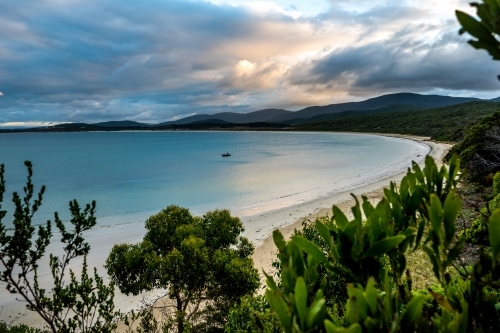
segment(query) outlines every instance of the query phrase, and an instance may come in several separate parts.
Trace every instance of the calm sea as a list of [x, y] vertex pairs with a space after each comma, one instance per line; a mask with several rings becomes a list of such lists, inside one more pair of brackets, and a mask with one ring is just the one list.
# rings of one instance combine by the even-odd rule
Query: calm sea
[[[7, 192], [3, 205], [10, 211], [4, 221], [8, 226], [11, 222], [12, 204], [10, 200], [12, 191], [21, 191], [26, 179], [26, 170], [22, 161], [31, 160], [34, 166], [34, 182], [37, 188], [44, 184], [47, 188], [42, 207], [35, 221], [40, 224], [53, 217], [53, 212], [58, 211], [64, 217], [68, 216], [68, 201], [75, 198], [82, 204], [97, 200], [98, 227], [110, 227], [121, 224], [143, 222], [146, 217], [171, 204], [187, 207], [194, 213], [198, 214], [217, 208], [227, 208], [239, 216], [254, 214], [306, 201], [337, 191], [366, 183], [406, 168], [410, 159], [422, 159], [428, 148], [412, 141], [368, 135], [316, 133], [246, 132], [93, 132], [89, 133], [34, 133], [0, 134], [0, 161], [6, 168]], [[221, 157], [228, 151], [232, 157]]]
[[[82, 205], [96, 199], [98, 225], [84, 235], [92, 248], [88, 259], [90, 267], [97, 267], [100, 275], [106, 277], [103, 265], [114, 243], [134, 243], [143, 239], [145, 219], [170, 204], [182, 205], [197, 215], [216, 208], [227, 208], [238, 216], [253, 215], [301, 203], [338, 192], [346, 191], [405, 170], [412, 159], [421, 160], [430, 148], [414, 141], [367, 135], [319, 133], [241, 132], [94, 132], [90, 133], [34, 133], [0, 134], [0, 161], [6, 168], [7, 192], [2, 206], [9, 212], [3, 222], [12, 227], [12, 207], [11, 196], [13, 191], [22, 191], [27, 175], [23, 162], [28, 159], [33, 162], [35, 187], [45, 184], [47, 188], [41, 209], [35, 216], [35, 223], [39, 224], [53, 218], [53, 212], [58, 211], [64, 220], [68, 221], [68, 200], [77, 199]], [[18, 301], [0, 284], [0, 320], [11, 320], [26, 311], [25, 304]], [[117, 293], [116, 300], [122, 310], [127, 311], [137, 306], [140, 298], [126, 297]], [[53, 280], [45, 257], [38, 272], [41, 285], [51, 285]], [[56, 235], [46, 252], [61, 254], [61, 246]], [[33, 314], [20, 320], [31, 325], [39, 324], [39, 318]], [[78, 273], [82, 261], [74, 260], [69, 267]], [[222, 157], [228, 151], [232, 156]]]

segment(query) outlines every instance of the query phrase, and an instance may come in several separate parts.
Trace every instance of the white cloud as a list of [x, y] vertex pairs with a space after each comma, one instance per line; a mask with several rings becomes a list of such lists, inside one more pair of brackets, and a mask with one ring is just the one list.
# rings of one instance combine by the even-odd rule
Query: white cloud
[[250, 2], [247, 2], [243, 5], [253, 12], [261, 14], [266, 14], [272, 12], [283, 14], [294, 18], [298, 18], [303, 15], [300, 11], [296, 10], [287, 10], [282, 7], [274, 2], [270, 1], [254, 1]]
[[0, 128], [16, 128], [35, 127], [48, 126], [52, 126], [64, 123], [69, 123], [67, 122], [56, 122], [36, 121], [27, 121], [25, 122], [8, 122], [0, 123]]
[[0, 96], [4, 96], [4, 95], [0, 90]]

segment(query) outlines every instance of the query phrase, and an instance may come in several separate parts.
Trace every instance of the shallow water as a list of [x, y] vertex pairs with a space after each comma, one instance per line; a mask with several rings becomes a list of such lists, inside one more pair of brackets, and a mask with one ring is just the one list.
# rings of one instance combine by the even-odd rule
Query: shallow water
[[[35, 223], [43, 223], [48, 219], [53, 219], [53, 212], [58, 211], [64, 222], [68, 220], [68, 200], [76, 199], [82, 204], [97, 200], [97, 226], [84, 235], [91, 245], [88, 261], [90, 267], [95, 266], [102, 276], [106, 276], [103, 264], [114, 243], [134, 243], [143, 239], [145, 219], [171, 203], [187, 207], [196, 215], [217, 208], [229, 208], [234, 215], [252, 216], [304, 203], [315, 199], [350, 190], [404, 171], [413, 160], [422, 160], [430, 147], [413, 141], [369, 135], [330, 133], [236, 132], [93, 132], [89, 133], [34, 133], [0, 134], [0, 164], [4, 163], [6, 168], [7, 192], [2, 206], [9, 212], [3, 222], [9, 227], [12, 222], [13, 206], [10, 199], [13, 191], [22, 191], [27, 176], [23, 161], [32, 160], [34, 167], [34, 182], [37, 189], [43, 184], [47, 187], [41, 210], [35, 215]], [[0, 282], [0, 320], [11, 320], [25, 311], [25, 305], [6, 291]], [[134, 308], [141, 297], [125, 297], [117, 292], [116, 301], [124, 311]], [[51, 279], [47, 262], [42, 262], [38, 274], [41, 285], [50, 285]], [[48, 249], [48, 253], [60, 253], [61, 245], [56, 234]], [[34, 313], [18, 321], [34, 325], [41, 322]], [[81, 262], [72, 262], [71, 268], [78, 273]], [[273, 221], [267, 229], [273, 228], [283, 221]], [[259, 219], [248, 217], [246, 224]], [[232, 157], [221, 157], [226, 152], [231, 153]], [[246, 225], [247, 230], [256, 230], [250, 225]]]
[[[390, 174], [393, 169], [425, 152], [424, 147], [411, 141], [365, 135], [318, 133], [246, 132], [93, 132], [89, 133], [25, 133], [0, 135], [0, 162], [6, 166], [7, 192], [4, 205], [11, 211], [10, 195], [14, 191], [21, 191], [26, 178], [26, 170], [23, 165], [23, 160], [32, 160], [34, 167], [34, 182], [37, 187], [44, 184], [47, 188], [43, 204], [36, 220], [39, 224], [52, 218], [54, 210], [67, 217], [68, 200], [77, 199], [82, 204], [97, 200], [98, 227], [107, 227], [137, 222], [171, 204], [188, 207], [196, 215], [217, 208], [227, 208], [237, 215], [249, 215], [306, 201], [356, 183], [365, 183], [368, 178], [380, 177], [384, 173]], [[221, 157], [224, 152], [230, 152], [232, 157]], [[8, 226], [11, 219], [4, 221]]]

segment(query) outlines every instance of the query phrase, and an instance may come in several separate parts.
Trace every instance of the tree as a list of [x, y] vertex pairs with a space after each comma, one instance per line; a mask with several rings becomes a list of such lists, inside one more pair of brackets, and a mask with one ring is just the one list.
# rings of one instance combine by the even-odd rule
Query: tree
[[491, 55], [494, 60], [500, 60], [500, 44], [498, 37], [500, 34], [500, 1], [496, 0], [484, 0], [483, 3], [478, 3], [474, 2], [470, 5], [476, 8], [477, 14], [480, 19], [479, 21], [464, 12], [457, 10], [456, 13], [457, 18], [462, 27], [459, 32], [461, 34], [467, 32], [476, 39], [469, 40], [468, 43], [477, 49], [484, 49]]
[[[0, 210], [0, 280], [5, 283], [7, 290], [20, 295], [23, 300], [27, 302], [27, 308], [38, 313], [52, 332], [110, 332], [116, 327], [115, 323], [118, 313], [114, 311], [114, 286], [105, 284], [94, 268], [94, 278], [88, 276], [86, 258], [91, 246], [83, 239], [83, 233], [96, 225], [95, 210], [95, 202], [81, 209], [76, 200], [70, 202], [71, 221], [74, 231], [68, 231], [56, 212], [55, 223], [61, 235], [64, 253], [61, 257], [50, 254], [49, 261], [53, 282], [49, 290], [39, 284], [37, 272], [40, 260], [45, 256], [47, 247], [51, 241], [52, 233], [50, 221], [38, 227], [36, 239], [34, 236], [36, 229], [33, 225], [33, 218], [42, 203], [45, 188], [43, 186], [35, 199], [32, 181], [32, 164], [27, 160], [25, 164], [28, 170], [27, 184], [24, 188], [24, 198], [20, 197], [17, 192], [13, 193], [15, 208], [12, 232], [1, 222], [6, 215], [6, 210]], [[78, 257], [83, 257], [83, 265], [80, 281], [72, 271], [67, 269], [69, 262]], [[0, 209], [5, 192], [4, 165], [0, 164]]]
[[253, 293], [258, 286], [259, 279], [250, 256], [253, 252], [253, 247], [246, 238], [240, 237], [243, 227], [239, 219], [231, 216], [228, 210], [217, 210], [206, 213], [203, 217], [192, 216], [188, 209], [169, 205], [167, 208], [149, 218], [145, 224], [147, 231], [142, 242], [135, 244], [127, 244], [115, 245], [106, 262], [107, 272], [123, 293], [136, 295], [142, 292], [157, 289], [164, 289], [172, 304], [169, 315], [179, 333], [190, 327], [205, 331], [222, 331], [229, 310], [232, 305], [239, 302], [241, 296]]

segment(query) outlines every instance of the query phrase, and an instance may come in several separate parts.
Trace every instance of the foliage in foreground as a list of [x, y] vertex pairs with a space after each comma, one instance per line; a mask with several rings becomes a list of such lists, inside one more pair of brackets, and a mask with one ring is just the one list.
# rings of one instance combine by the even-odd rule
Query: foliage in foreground
[[[317, 222], [316, 227], [327, 247], [323, 249], [302, 236], [296, 235], [287, 243], [278, 231], [274, 233], [274, 239], [279, 251], [282, 268], [280, 286], [268, 275], [266, 298], [279, 318], [285, 332], [338, 332], [342, 331], [351, 332], [429, 332], [433, 331], [452, 332], [495, 332], [500, 324], [497, 311], [500, 307], [497, 290], [500, 286], [500, 211], [494, 211], [489, 224], [491, 251], [484, 251], [474, 267], [462, 267], [459, 263], [459, 256], [465, 240], [457, 237], [455, 222], [461, 206], [461, 201], [455, 193], [459, 165], [456, 158], [451, 159], [449, 167], [438, 169], [432, 159], [428, 157], [423, 171], [415, 163], [398, 187], [393, 184], [385, 190], [383, 200], [374, 207], [365, 197], [352, 208], [354, 218], [350, 221], [337, 207], [333, 206], [333, 216], [327, 224]], [[407, 268], [407, 255], [418, 250], [423, 250], [427, 256], [436, 278], [443, 291], [442, 295], [429, 288], [427, 295], [415, 293], [412, 287], [411, 273]], [[348, 301], [328, 308], [324, 293], [325, 281], [317, 271], [320, 265], [350, 282], [347, 288]], [[424, 311], [427, 296], [432, 297], [439, 306], [438, 310]], [[339, 314], [338, 307], [344, 308], [343, 315]]]
[[123, 293], [136, 295], [144, 291], [163, 289], [173, 304], [165, 306], [172, 321], [164, 325], [165, 329], [172, 329], [180, 333], [188, 330], [216, 332], [223, 330], [229, 310], [242, 296], [253, 293], [258, 286], [259, 279], [251, 258], [253, 247], [246, 238], [240, 237], [243, 227], [239, 219], [231, 216], [228, 210], [217, 210], [206, 213], [203, 217], [192, 216], [187, 209], [176, 206], [170, 206], [149, 218], [145, 224], [147, 231], [142, 243], [115, 245], [106, 262], [107, 272]]
[[460, 30], [460, 34], [469, 33], [474, 39], [468, 41], [468, 43], [477, 49], [482, 49], [487, 51], [491, 55], [494, 60], [500, 60], [500, 43], [496, 37], [500, 35], [500, 26], [499, 22], [500, 12], [500, 1], [496, 0], [483, 0], [483, 3], [472, 2], [471, 6], [476, 8], [476, 11], [479, 21], [466, 13], [458, 10], [456, 12], [457, 18], [462, 27]]
[[[76, 201], [70, 202], [71, 221], [74, 231], [67, 231], [64, 224], [55, 212], [55, 223], [61, 235], [64, 253], [61, 257], [50, 254], [49, 263], [54, 285], [48, 290], [39, 284], [37, 274], [40, 261], [46, 253], [46, 249], [51, 241], [52, 234], [50, 221], [36, 229], [33, 225], [33, 216], [40, 207], [45, 189], [43, 186], [36, 197], [32, 180], [32, 164], [26, 160], [25, 164], [28, 170], [27, 184], [24, 188], [24, 197], [20, 197], [16, 191], [12, 196], [15, 207], [12, 233], [2, 222], [7, 212], [0, 209], [0, 281], [5, 283], [7, 290], [20, 296], [27, 304], [27, 308], [38, 313], [52, 332], [111, 332], [115, 327], [115, 321], [117, 314], [114, 310], [114, 286], [105, 284], [94, 269], [94, 278], [88, 276], [86, 260], [90, 247], [81, 234], [96, 225], [95, 212], [95, 201], [82, 210]], [[70, 261], [78, 257], [83, 257], [83, 266], [80, 279], [68, 268]], [[0, 167], [0, 204], [2, 203], [5, 190], [4, 167], [3, 163]], [[33, 240], [36, 230], [38, 236]]]

